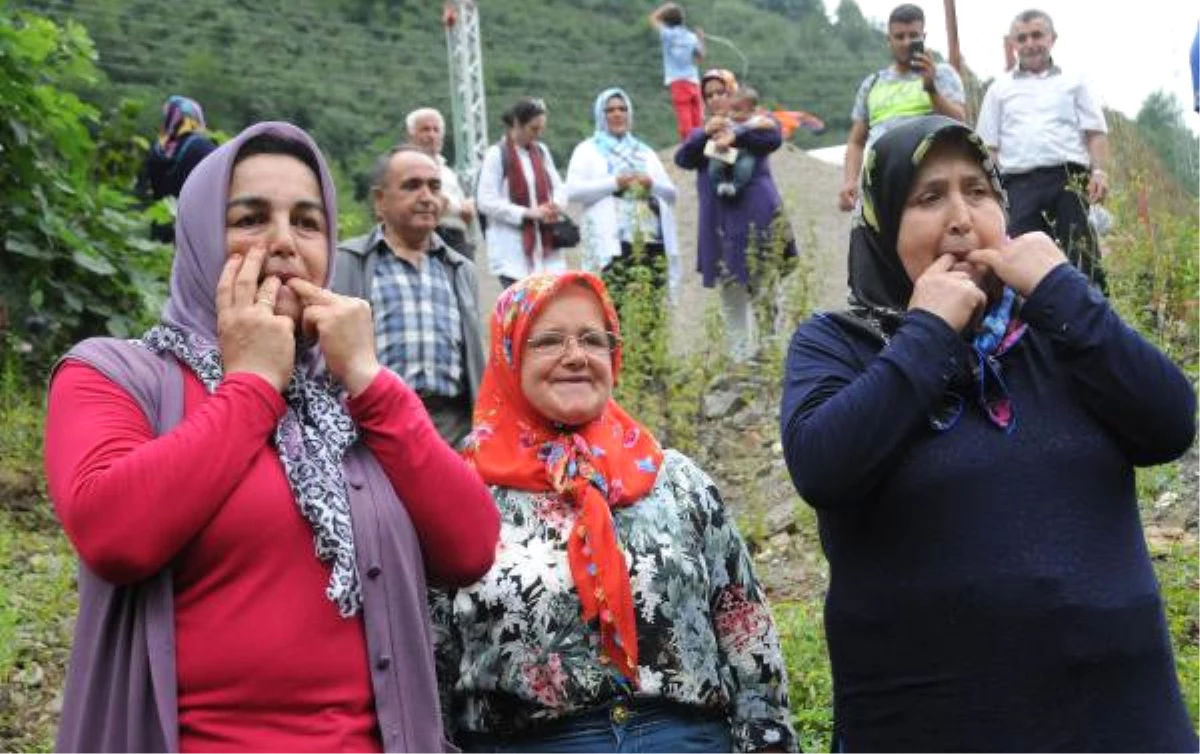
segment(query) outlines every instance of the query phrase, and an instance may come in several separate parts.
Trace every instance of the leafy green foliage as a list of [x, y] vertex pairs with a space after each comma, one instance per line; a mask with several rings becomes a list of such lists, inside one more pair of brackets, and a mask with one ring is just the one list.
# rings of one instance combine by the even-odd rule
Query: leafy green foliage
[[103, 333], [126, 335], [137, 331], [162, 299], [168, 250], [147, 240], [145, 227], [124, 188], [132, 184], [132, 122], [137, 106], [120, 102], [112, 113], [103, 113], [72, 92], [96, 84], [95, 52], [85, 29], [72, 21], [62, 26], [28, 13], [0, 13], [0, 150], [6, 168], [0, 172], [0, 299], [12, 336], [28, 342], [35, 360], [82, 336]]
[[775, 605], [773, 611], [780, 637], [787, 672], [793, 724], [799, 739], [801, 751], [832, 751], [832, 713], [833, 691], [823, 621], [823, 602], [820, 598], [807, 601], [786, 602]]
[[1136, 118], [1140, 133], [1160, 159], [1163, 165], [1179, 184], [1195, 197], [1200, 188], [1200, 139], [1187, 127], [1180, 102], [1162, 90], [1150, 95], [1143, 103]]
[[1197, 598], [1200, 591], [1200, 563], [1195, 542], [1183, 541], [1171, 544], [1155, 554], [1155, 567], [1166, 609], [1168, 626], [1175, 651], [1175, 664], [1186, 705], [1193, 721], [1200, 719], [1200, 603]]
[[[111, 81], [111, 99], [121, 96], [157, 104], [171, 94], [183, 94], [200, 100], [211, 124], [233, 134], [255, 120], [283, 118], [309, 129], [326, 152], [355, 182], [354, 197], [365, 199], [365, 184], [359, 181], [377, 154], [403, 137], [403, 115], [423, 104], [451, 113], [441, 3], [388, 0], [298, 0], [235, 4], [219, 0], [161, 3], [148, 0], [25, 0], [22, 4], [60, 19], [72, 18], [89, 27], [99, 52], [99, 63]], [[652, 4], [615, 0], [488, 0], [479, 11], [491, 138], [499, 137], [500, 113], [521, 94], [544, 97], [550, 113], [546, 139], [557, 160], [565, 163], [569, 148], [593, 132], [592, 103], [597, 93], [614, 84], [627, 89], [635, 105], [637, 134], [656, 148], [675, 143], [675, 121], [662, 77], [660, 45], [646, 18]], [[725, 67], [747, 77], [768, 103], [814, 112], [829, 125], [820, 137], [799, 129], [793, 140], [806, 147], [838, 143], [847, 131], [853, 95], [863, 76], [889, 61], [884, 36], [857, 13], [847, 14], [846, 28], [830, 23], [819, 0], [688, 0], [687, 23], [728, 40], [734, 47], [715, 41], [709, 44], [704, 67]], [[144, 134], [158, 127], [152, 106], [139, 117]]]

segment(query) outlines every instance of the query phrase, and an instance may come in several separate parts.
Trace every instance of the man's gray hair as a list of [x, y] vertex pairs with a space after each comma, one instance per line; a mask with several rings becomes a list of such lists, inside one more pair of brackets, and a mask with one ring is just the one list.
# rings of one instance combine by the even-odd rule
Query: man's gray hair
[[1029, 9], [1018, 14], [1010, 25], [1010, 29], [1018, 23], [1027, 24], [1039, 20], [1044, 21], [1050, 34], [1056, 35], [1053, 22], [1050, 16], [1046, 12], [1036, 9]]
[[370, 177], [370, 186], [372, 190], [381, 189], [385, 186], [394, 156], [400, 153], [409, 153], [418, 154], [428, 159], [432, 159], [425, 150], [410, 143], [402, 143], [393, 147], [387, 152], [377, 158], [372, 169]]
[[412, 111], [405, 116], [405, 123], [407, 132], [411, 135], [415, 133], [419, 121], [427, 117], [432, 117], [437, 120], [443, 131], [445, 131], [445, 120], [441, 113], [436, 109], [428, 107], [423, 107]]

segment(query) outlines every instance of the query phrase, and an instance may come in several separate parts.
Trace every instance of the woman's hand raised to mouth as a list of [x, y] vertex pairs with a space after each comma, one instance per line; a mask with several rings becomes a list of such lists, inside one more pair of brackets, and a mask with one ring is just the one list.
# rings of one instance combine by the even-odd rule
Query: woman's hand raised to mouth
[[362, 299], [337, 294], [295, 276], [288, 281], [287, 286], [303, 302], [302, 328], [305, 335], [317, 341], [325, 359], [328, 370], [349, 392], [352, 398], [365, 390], [381, 369], [376, 355], [374, 327], [369, 303]]
[[265, 247], [257, 246], [244, 255], [236, 254], [228, 258], [218, 283], [216, 295], [218, 342], [225, 373], [247, 372], [259, 375], [281, 392], [290, 380], [295, 358], [294, 323], [290, 317], [275, 314], [275, 299], [283, 283], [278, 277], [269, 276], [260, 285], [258, 281], [266, 255]]
[[1064, 254], [1050, 237], [1043, 232], [1035, 231], [1020, 236], [1012, 240], [1000, 250], [992, 249], [978, 249], [966, 255], [968, 261], [989, 267], [1000, 280], [1024, 297], [1028, 297], [1050, 270], [1068, 261]]
[[950, 269], [961, 260], [955, 254], [944, 254], [937, 257], [914, 283], [913, 293], [908, 306], [909, 310], [920, 309], [930, 312], [942, 319], [957, 332], [961, 332], [970, 324], [974, 322], [987, 306], [987, 295], [975, 283], [967, 272]]

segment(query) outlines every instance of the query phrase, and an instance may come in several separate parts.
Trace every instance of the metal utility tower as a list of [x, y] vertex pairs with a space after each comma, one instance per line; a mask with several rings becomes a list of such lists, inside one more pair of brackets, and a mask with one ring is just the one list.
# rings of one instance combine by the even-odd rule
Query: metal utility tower
[[483, 76], [478, 5], [477, 0], [445, 0], [443, 20], [446, 31], [455, 152], [455, 170], [468, 195], [473, 194], [488, 142], [486, 109]]

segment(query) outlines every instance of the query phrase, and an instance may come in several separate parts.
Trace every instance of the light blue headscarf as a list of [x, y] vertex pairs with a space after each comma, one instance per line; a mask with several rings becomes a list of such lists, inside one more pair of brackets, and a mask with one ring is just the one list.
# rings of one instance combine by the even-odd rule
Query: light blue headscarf
[[[634, 172], [642, 173], [646, 172], [645, 150], [649, 150], [648, 146], [632, 135], [634, 116], [632, 103], [629, 97], [622, 89], [614, 87], [602, 91], [595, 101], [593, 109], [595, 128], [593, 139], [597, 149], [607, 160], [611, 174]], [[628, 127], [625, 134], [619, 137], [608, 132], [605, 107], [609, 99], [617, 97], [623, 100], [628, 109], [627, 117]]]

